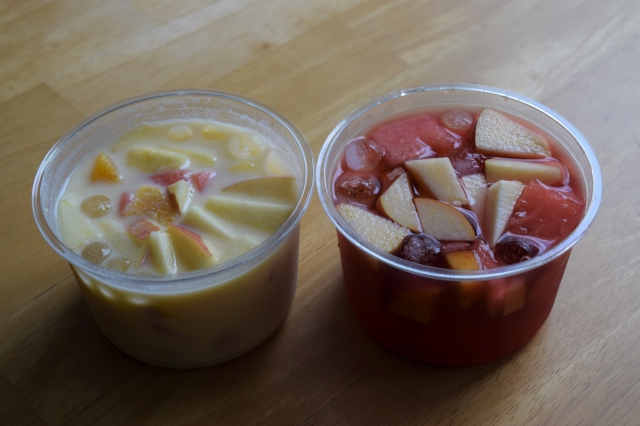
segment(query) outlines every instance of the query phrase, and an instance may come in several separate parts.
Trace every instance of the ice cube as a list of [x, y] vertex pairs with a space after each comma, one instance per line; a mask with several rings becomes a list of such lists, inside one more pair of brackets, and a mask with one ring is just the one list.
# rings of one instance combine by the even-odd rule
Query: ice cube
[[455, 110], [449, 110], [442, 114], [440, 118], [440, 123], [444, 126], [449, 130], [453, 132], [462, 134], [468, 132], [471, 127], [473, 123], [473, 118], [467, 113], [463, 111], [453, 109]]
[[351, 140], [345, 149], [345, 160], [349, 168], [355, 171], [371, 171], [378, 167], [384, 155], [384, 149], [377, 143], [365, 137], [361, 137]]

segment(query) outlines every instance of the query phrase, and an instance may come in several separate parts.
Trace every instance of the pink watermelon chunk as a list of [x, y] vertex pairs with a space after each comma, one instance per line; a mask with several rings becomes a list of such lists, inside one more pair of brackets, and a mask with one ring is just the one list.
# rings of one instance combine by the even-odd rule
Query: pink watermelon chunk
[[385, 155], [390, 167], [396, 167], [411, 159], [431, 157], [437, 154], [443, 156], [461, 145], [461, 137], [447, 131], [435, 118], [428, 114], [419, 114], [414, 116], [398, 119], [384, 124], [373, 130], [368, 138], [383, 146], [385, 150]]

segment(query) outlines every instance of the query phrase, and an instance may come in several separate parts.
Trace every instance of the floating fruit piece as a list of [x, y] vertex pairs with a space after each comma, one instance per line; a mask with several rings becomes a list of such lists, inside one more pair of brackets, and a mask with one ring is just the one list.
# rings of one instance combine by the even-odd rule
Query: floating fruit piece
[[191, 171], [186, 169], [177, 169], [158, 173], [151, 176], [151, 180], [155, 183], [160, 185], [167, 186], [171, 185], [181, 180], [188, 181], [191, 177]]
[[231, 139], [228, 145], [229, 152], [236, 158], [241, 159], [254, 159], [259, 157], [264, 151], [266, 144], [263, 138], [258, 134], [245, 132]]
[[189, 160], [186, 155], [168, 151], [149, 148], [135, 147], [128, 151], [127, 165], [136, 168], [144, 173], [153, 173], [161, 171], [166, 171], [175, 169], [179, 169], [189, 164]]
[[229, 240], [235, 239], [235, 234], [232, 229], [214, 214], [208, 212], [200, 206], [194, 206], [189, 210], [184, 218], [182, 223], [221, 238]]
[[59, 201], [57, 209], [58, 217], [58, 225], [62, 239], [64, 240], [65, 245], [71, 249], [77, 248], [95, 239], [101, 235], [99, 232], [82, 212], [76, 202], [76, 196], [69, 195]]
[[440, 117], [440, 123], [444, 126], [449, 130], [456, 133], [463, 134], [467, 133], [470, 129], [473, 123], [473, 118], [467, 113], [463, 111], [454, 109], [444, 112]]
[[145, 215], [165, 225], [172, 223], [178, 213], [176, 208], [159, 188], [147, 185], [142, 185], [136, 192], [133, 198], [130, 202], [121, 212], [121, 216]]
[[375, 142], [365, 137], [360, 137], [350, 141], [345, 150], [344, 157], [348, 167], [352, 170], [364, 172], [371, 171], [378, 167], [385, 153], [383, 148]]
[[216, 196], [209, 198], [206, 204], [207, 209], [208, 209], [222, 218], [232, 223], [250, 226], [256, 228], [269, 232], [274, 232], [284, 224], [294, 210], [294, 206], [283, 204], [260, 202], [250, 200]]
[[439, 241], [429, 235], [423, 234], [416, 235], [412, 234], [405, 237], [399, 250], [397, 256], [412, 262], [420, 264], [427, 265], [437, 260], [441, 251], [441, 245]]
[[95, 195], [89, 197], [82, 201], [81, 205], [81, 209], [87, 216], [91, 218], [95, 218], [104, 216], [109, 213], [112, 209], [111, 201], [108, 197], [101, 195]]
[[142, 218], [132, 223], [128, 228], [127, 226], [127, 232], [133, 237], [140, 241], [144, 241], [149, 237], [152, 232], [162, 229], [146, 219]]
[[172, 127], [169, 129], [167, 135], [170, 140], [174, 142], [183, 142], [191, 138], [193, 134], [191, 127], [185, 124], [181, 124]]
[[119, 207], [118, 211], [120, 215], [124, 217], [132, 215], [130, 211], [130, 207], [135, 197], [133, 193], [128, 191], [124, 191], [121, 195], [119, 202]]
[[444, 255], [448, 265], [451, 269], [458, 270], [480, 270], [480, 263], [475, 252], [472, 250], [463, 250], [461, 251], [455, 251], [447, 253]]
[[344, 202], [355, 203], [365, 205], [371, 207], [375, 201], [375, 195], [377, 195], [380, 189], [380, 182], [376, 179], [372, 177], [357, 175], [358, 174], [343, 173], [337, 180], [335, 186], [335, 196], [339, 202]]
[[177, 265], [174, 251], [172, 241], [168, 233], [164, 232], [151, 232], [149, 240], [149, 244], [151, 259], [154, 266], [159, 273], [166, 274], [173, 274], [177, 273]]
[[116, 182], [121, 180], [122, 178], [111, 158], [104, 153], [100, 153], [97, 157], [91, 172], [90, 179], [93, 182], [104, 182], [111, 183]]
[[192, 198], [195, 192], [193, 187], [190, 182], [181, 180], [167, 187], [167, 192], [168, 196], [177, 206], [180, 214], [185, 214], [188, 210], [190, 206]]
[[267, 198], [292, 204], [296, 204], [298, 197], [298, 188], [297, 179], [292, 177], [269, 177], [265, 178], [261, 178], [246, 180], [224, 188], [221, 192], [227, 194], [232, 194], [245, 195], [256, 198]]
[[129, 268], [131, 264], [131, 261], [123, 257], [114, 257], [107, 262], [106, 267], [112, 269], [123, 272], [126, 272]]
[[515, 160], [496, 158], [486, 160], [486, 177], [488, 182], [496, 182], [500, 180], [507, 180], [518, 181], [526, 185], [534, 178], [547, 185], [562, 185], [563, 177], [562, 165], [558, 162], [545, 162], [521, 160]]
[[240, 162], [242, 163], [237, 163], [231, 166], [227, 169], [231, 172], [251, 172], [255, 170], [255, 164], [251, 162]]
[[83, 257], [92, 262], [99, 265], [109, 256], [111, 252], [111, 248], [107, 244], [100, 242], [95, 242], [88, 245], [83, 249], [82, 254]]
[[449, 204], [439, 201], [425, 198], [416, 198], [414, 201], [419, 218], [422, 226], [423, 232], [441, 241], [473, 241], [476, 236], [476, 231], [464, 214], [457, 210]]
[[232, 246], [229, 250], [222, 255], [219, 261], [220, 263], [238, 257], [247, 252], [258, 246], [260, 242], [252, 238], [247, 235], [242, 235]]
[[460, 181], [465, 191], [467, 197], [470, 210], [476, 215], [477, 221], [481, 229], [484, 229], [485, 224], [486, 204], [487, 183], [483, 174], [477, 174], [462, 176]]
[[219, 140], [228, 137], [228, 134], [222, 131], [217, 127], [213, 125], [205, 125], [202, 131], [202, 136], [208, 139], [213, 140]]
[[504, 232], [515, 205], [524, 187], [523, 184], [517, 181], [509, 181], [501, 180], [491, 186], [487, 191], [486, 208], [486, 223], [485, 236], [491, 247], [494, 247], [499, 238]]
[[268, 169], [274, 174], [279, 175], [286, 175], [292, 173], [291, 168], [291, 162], [286, 153], [279, 149], [273, 149], [268, 155], [266, 160]]
[[499, 241], [496, 245], [496, 255], [508, 265], [518, 263], [532, 258], [538, 255], [541, 251], [540, 247], [527, 239], [514, 236], [506, 236]]
[[481, 153], [486, 155], [521, 158], [542, 158], [550, 155], [549, 147], [547, 142], [544, 137], [523, 126], [508, 118], [504, 115], [488, 108], [483, 110], [477, 121], [475, 134], [476, 150]]
[[153, 140], [151, 139], [162, 137], [163, 132], [159, 128], [146, 123], [140, 123], [119, 138], [117, 143], [116, 143], [111, 151], [116, 152], [128, 148], [138, 143], [142, 140]]
[[400, 317], [419, 323], [426, 326], [430, 324], [432, 319], [436, 300], [440, 293], [440, 289], [430, 288], [423, 289], [415, 289], [399, 293], [388, 303], [386, 310]]
[[210, 167], [214, 165], [217, 158], [212, 154], [204, 152], [181, 148], [176, 147], [160, 146], [160, 150], [161, 149], [185, 155], [194, 163], [204, 166]]
[[397, 224], [392, 221], [377, 215], [367, 210], [348, 204], [343, 203], [336, 206], [337, 211], [347, 224], [351, 228], [363, 239], [379, 249], [388, 253], [396, 251], [406, 236], [412, 233], [410, 230]]
[[193, 185], [199, 192], [203, 192], [207, 184], [212, 178], [216, 176], [216, 172], [208, 171], [204, 171], [191, 175], [191, 182]]
[[105, 238], [113, 249], [131, 261], [135, 265], [141, 265], [145, 258], [147, 251], [147, 246], [139, 241], [130, 236], [130, 235], [121, 224], [113, 220], [106, 219], [99, 223], [98, 226], [102, 232]]
[[381, 195], [376, 202], [376, 208], [385, 215], [399, 224], [415, 232], [421, 232], [422, 230], [420, 223], [413, 201], [414, 196], [413, 189], [409, 182], [408, 177], [406, 173], [402, 173]]
[[460, 206], [468, 203], [468, 201], [449, 158], [445, 157], [441, 158], [434, 158], [414, 160], [406, 162], [405, 166], [409, 172], [419, 190], [423, 194], [427, 196], [433, 195], [437, 199], [456, 206]]
[[215, 265], [217, 258], [213, 249], [201, 236], [187, 228], [180, 225], [168, 225], [167, 232], [171, 238], [175, 251], [182, 261], [194, 270], [205, 269]]

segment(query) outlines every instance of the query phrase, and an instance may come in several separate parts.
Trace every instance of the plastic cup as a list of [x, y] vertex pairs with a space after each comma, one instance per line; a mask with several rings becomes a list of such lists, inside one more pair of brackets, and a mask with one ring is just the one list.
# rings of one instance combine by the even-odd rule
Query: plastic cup
[[[387, 347], [414, 359], [441, 365], [468, 365], [492, 361], [513, 352], [527, 343], [538, 331], [550, 313], [573, 245], [581, 238], [595, 217], [602, 195], [602, 176], [596, 157], [583, 135], [559, 114], [533, 100], [505, 90], [475, 85], [433, 85], [393, 92], [357, 109], [338, 124], [328, 137], [320, 153], [316, 171], [319, 197], [324, 208], [337, 230], [345, 288], [351, 307], [366, 330]], [[495, 269], [475, 271], [459, 271], [418, 265], [383, 252], [366, 242], [347, 225], [335, 209], [333, 190], [335, 174], [349, 140], [397, 114], [433, 108], [441, 109], [464, 106], [493, 108], [510, 114], [534, 125], [560, 144], [554, 150], [565, 163], [573, 163], [574, 176], [582, 181], [585, 211], [581, 222], [567, 238], [539, 256], [525, 262]], [[403, 309], [410, 311], [403, 316], [399, 316], [390, 302], [391, 296], [401, 291], [412, 296], [403, 301]]]
[[[171, 92], [158, 92], [126, 100], [106, 108], [85, 120], [66, 133], [52, 148], [44, 159], [36, 175], [32, 197], [34, 218], [44, 238], [56, 252], [69, 262], [98, 327], [114, 345], [130, 356], [146, 363], [172, 368], [192, 368], [220, 363], [240, 356], [258, 345], [274, 332], [287, 315], [296, 290], [299, 240], [299, 223], [309, 203], [313, 185], [313, 155], [306, 139], [292, 123], [272, 109], [248, 98], [212, 90], [186, 90]], [[249, 128], [261, 133], [290, 155], [301, 184], [301, 194], [293, 213], [278, 231], [254, 249], [236, 258], [211, 268], [172, 276], [131, 274], [108, 269], [92, 263], [65, 247], [57, 231], [57, 202], [73, 169], [101, 143], [112, 140], [138, 123], [177, 118], [215, 120]]]

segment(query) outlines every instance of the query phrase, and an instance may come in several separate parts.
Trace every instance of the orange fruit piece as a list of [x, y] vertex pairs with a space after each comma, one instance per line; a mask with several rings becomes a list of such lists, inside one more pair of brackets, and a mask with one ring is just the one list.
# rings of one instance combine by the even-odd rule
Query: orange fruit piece
[[167, 225], [172, 223], [178, 213], [176, 206], [171, 201], [159, 188], [147, 185], [142, 185], [136, 192], [131, 203], [120, 213], [124, 216], [145, 215], [156, 220], [162, 224]]
[[100, 153], [95, 162], [94, 166], [91, 172], [90, 180], [93, 182], [99, 181], [104, 182], [116, 182], [121, 180], [122, 178], [111, 158], [104, 153]]

